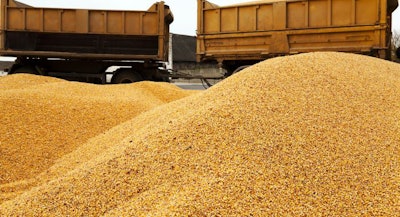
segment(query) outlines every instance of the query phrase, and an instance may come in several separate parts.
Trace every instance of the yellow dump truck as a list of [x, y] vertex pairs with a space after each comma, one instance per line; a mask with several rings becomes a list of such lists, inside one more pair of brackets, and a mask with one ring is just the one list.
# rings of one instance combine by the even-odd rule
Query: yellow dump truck
[[168, 6], [161, 2], [154, 3], [147, 11], [140, 11], [128, 10], [124, 11], [110, 10], [69, 9], [49, 8], [37, 8], [22, 4], [13, 0], [0, 0], [0, 55], [17, 57], [16, 62], [8, 73], [24, 72], [68, 78], [68, 77], [98, 83], [104, 83], [106, 79], [106, 70], [113, 66], [120, 66], [119, 70], [114, 72], [113, 83], [122, 83], [143, 80], [162, 80], [166, 78], [163, 71], [159, 69], [168, 57], [169, 33], [169, 26], [173, 20], [173, 16]]
[[215, 61], [230, 74], [246, 66], [271, 57], [316, 51], [337, 51], [367, 54], [381, 58], [389, 58], [390, 53], [391, 29], [391, 14], [398, 6], [397, 0], [263, 0], [221, 7], [206, 0], [198, 0], [197, 55], [197, 61]]

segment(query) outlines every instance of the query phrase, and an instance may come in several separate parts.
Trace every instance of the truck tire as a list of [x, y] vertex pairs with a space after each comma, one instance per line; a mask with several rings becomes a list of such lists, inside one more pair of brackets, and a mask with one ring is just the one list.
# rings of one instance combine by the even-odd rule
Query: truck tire
[[250, 64], [240, 65], [239, 66], [235, 64], [236, 65], [232, 65], [227, 68], [225, 68], [227, 71], [225, 75], [227, 77], [228, 77], [239, 72], [248, 67], [254, 64], [250, 63]]
[[130, 69], [122, 69], [124, 70], [119, 70], [116, 72], [114, 74], [112, 78], [111, 83], [115, 84], [130, 83], [138, 82], [143, 80], [142, 76], [138, 73]]
[[400, 60], [400, 47], [396, 49], [396, 54], [397, 58], [399, 58]]
[[239, 67], [234, 70], [232, 74], [235, 74], [250, 66], [251, 65], [243, 65]]

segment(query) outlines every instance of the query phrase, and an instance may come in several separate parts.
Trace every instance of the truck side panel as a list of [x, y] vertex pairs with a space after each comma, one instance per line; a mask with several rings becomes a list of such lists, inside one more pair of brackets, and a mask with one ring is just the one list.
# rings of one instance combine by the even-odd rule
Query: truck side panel
[[106, 11], [92, 10], [70, 9], [29, 8], [9, 7], [7, 8], [6, 27], [8, 31], [28, 31], [41, 32], [64, 33], [100, 34], [138, 35], [157, 35], [159, 29], [158, 16], [159, 16], [157, 11], [148, 11], [144, 12], [138, 11]]
[[390, 22], [387, 17], [397, 6], [395, 0], [359, 0], [295, 0], [287, 1], [283, 0], [263, 1], [220, 7], [205, 0], [198, 0], [198, 30], [197, 61], [214, 60], [221, 62], [227, 60], [259, 60], [278, 55], [283, 55], [302, 52], [321, 51], [341, 51], [361, 53], [376, 52], [384, 59], [390, 40]]

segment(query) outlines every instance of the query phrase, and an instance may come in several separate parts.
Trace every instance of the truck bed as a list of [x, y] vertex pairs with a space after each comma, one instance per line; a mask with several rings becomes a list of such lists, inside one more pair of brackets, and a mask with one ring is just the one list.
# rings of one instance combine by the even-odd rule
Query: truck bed
[[7, 4], [7, 0], [1, 0], [1, 12], [0, 54], [6, 56], [56, 57], [63, 58], [121, 59], [132, 60], [158, 60], [163, 61], [167, 59], [169, 32], [169, 25], [174, 18], [168, 7], [162, 2], [155, 3], [146, 11], [136, 11], [132, 10], [122, 11], [79, 9], [41, 8], [34, 8], [11, 1]]
[[383, 58], [387, 58], [389, 54], [390, 32], [390, 15], [397, 6], [397, 0], [350, 0], [346, 1], [338, 0], [271, 0], [257, 1], [221, 7], [205, 0], [198, 0], [198, 16], [197, 61], [216, 61], [222, 64], [237, 61], [256, 61], [275, 56], [316, 51], [338, 51], [358, 53], [366, 53]]

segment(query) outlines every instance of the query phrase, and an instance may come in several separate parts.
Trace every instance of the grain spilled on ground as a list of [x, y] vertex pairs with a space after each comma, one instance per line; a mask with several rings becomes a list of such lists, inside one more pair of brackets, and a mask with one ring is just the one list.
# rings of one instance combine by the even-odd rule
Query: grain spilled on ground
[[400, 214], [400, 90], [400, 65], [369, 57], [339, 53], [311, 53], [268, 60], [247, 69], [221, 82], [207, 91], [158, 107], [116, 127], [114, 133], [91, 139], [90, 143], [111, 143], [104, 138], [112, 137], [119, 132], [132, 132], [114, 146], [59, 178], [48, 182], [0, 205], [0, 214], [6, 216], [17, 215], [154, 216], [396, 216]]
[[[184, 91], [170, 84], [164, 83], [143, 82], [134, 84], [104, 86], [73, 82], [69, 82], [59, 79], [38, 76], [18, 74], [0, 78], [0, 106], [2, 110], [0, 130], [1, 134], [0, 139], [0, 179], [1, 199], [8, 198], [15, 191], [14, 186], [25, 188], [31, 184], [32, 178], [48, 169], [61, 157], [73, 151], [90, 139], [134, 117], [143, 112], [189, 95], [193, 92]], [[107, 146], [114, 145], [110, 142]]]

